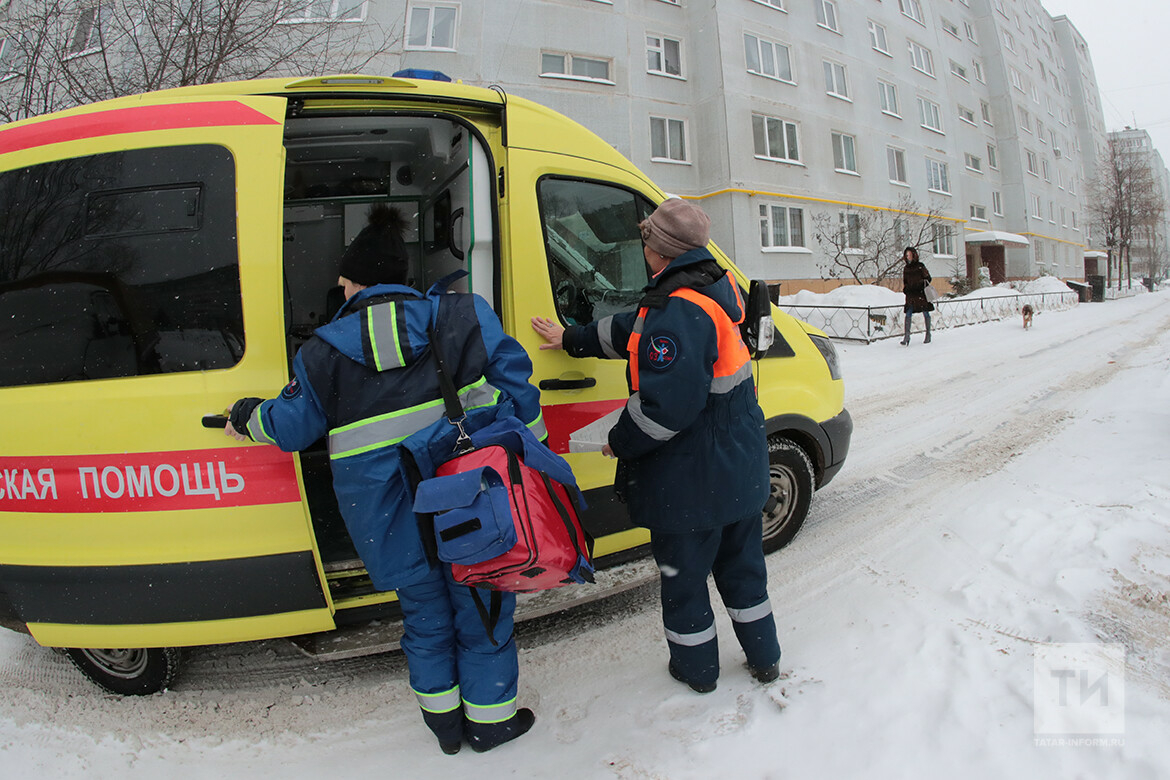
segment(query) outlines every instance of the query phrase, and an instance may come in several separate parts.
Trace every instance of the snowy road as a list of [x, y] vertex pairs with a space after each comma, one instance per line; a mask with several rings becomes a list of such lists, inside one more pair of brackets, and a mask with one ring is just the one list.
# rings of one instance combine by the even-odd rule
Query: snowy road
[[[521, 702], [539, 715], [532, 734], [489, 755], [442, 756], [419, 721], [398, 654], [322, 664], [309, 663], [284, 641], [209, 648], [192, 653], [176, 689], [145, 699], [115, 699], [93, 689], [63, 658], [14, 633], [0, 632], [0, 776], [172, 777], [444, 777], [459, 771], [486, 778], [938, 777], [1154, 777], [1170, 775], [1170, 415], [1170, 292], [1039, 315], [1029, 332], [1012, 320], [938, 332], [932, 345], [885, 343], [841, 346], [855, 434], [846, 468], [817, 498], [805, 528], [791, 546], [769, 557], [770, 583], [784, 650], [783, 680], [763, 688], [746, 676], [725, 615], [719, 615], [723, 672], [717, 692], [701, 698], [668, 678], [655, 590], [646, 589], [521, 634]], [[1118, 643], [1126, 648], [1124, 728], [1109, 744], [1069, 747], [1036, 742], [1033, 656], [1053, 643]]]

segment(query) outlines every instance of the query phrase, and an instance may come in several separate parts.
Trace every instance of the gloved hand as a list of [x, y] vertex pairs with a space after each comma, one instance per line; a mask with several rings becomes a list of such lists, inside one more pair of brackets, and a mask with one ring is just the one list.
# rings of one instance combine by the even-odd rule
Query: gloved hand
[[262, 403], [263, 399], [250, 397], [237, 400], [233, 405], [229, 414], [229, 421], [225, 429], [225, 433], [230, 436], [236, 434], [235, 438], [244, 441], [242, 437], [253, 438], [248, 429], [247, 425], [256, 407]]

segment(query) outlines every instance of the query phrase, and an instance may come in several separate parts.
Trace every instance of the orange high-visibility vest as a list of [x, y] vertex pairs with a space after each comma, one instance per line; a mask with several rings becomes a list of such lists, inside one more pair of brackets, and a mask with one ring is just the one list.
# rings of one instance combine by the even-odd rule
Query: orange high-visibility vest
[[[670, 297], [683, 298], [701, 307], [715, 325], [717, 334], [717, 355], [713, 378], [732, 376], [750, 361], [750, 352], [744, 343], [738, 326], [743, 320], [743, 302], [737, 285], [725, 278], [733, 286], [741, 312], [739, 319], [733, 321], [719, 304], [709, 297], [689, 287], [682, 287], [670, 293]], [[645, 318], [650, 308], [643, 306], [639, 310], [627, 344], [629, 359], [631, 388], [634, 393], [639, 390], [639, 347]]]

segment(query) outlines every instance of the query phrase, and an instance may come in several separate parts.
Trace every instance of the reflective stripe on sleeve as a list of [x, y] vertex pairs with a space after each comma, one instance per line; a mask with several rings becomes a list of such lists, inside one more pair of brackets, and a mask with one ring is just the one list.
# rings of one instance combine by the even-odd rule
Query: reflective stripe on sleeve
[[527, 426], [532, 433], [539, 439], [543, 439], [548, 436], [548, 432], [543, 417], [542, 411], [533, 422], [527, 424]]
[[597, 332], [601, 348], [603, 352], [607, 357], [617, 359], [623, 358], [626, 356], [616, 349], [613, 342], [613, 318], [612, 315], [603, 318], [597, 322]]
[[491, 705], [477, 705], [463, 699], [465, 717], [470, 721], [483, 724], [498, 723], [505, 721], [515, 715], [517, 709], [515, 698], [503, 703]]
[[[444, 406], [441, 398], [401, 410], [358, 421], [330, 431], [328, 440], [330, 459], [339, 459], [394, 445], [416, 432], [443, 418]], [[498, 403], [500, 391], [481, 378], [478, 382], [459, 391], [458, 396], [465, 411]]]
[[261, 412], [264, 404], [262, 403], [255, 407], [247, 423], [247, 428], [254, 441], [267, 444], [278, 444], [264, 428]]
[[717, 636], [715, 623], [713, 622], [707, 629], [697, 632], [686, 634], [681, 634], [664, 628], [665, 637], [668, 641], [681, 646], [694, 647], [715, 640]]
[[640, 394], [636, 392], [630, 397], [626, 407], [635, 425], [644, 433], [652, 439], [663, 442], [671, 439], [679, 433], [677, 431], [667, 428], [652, 420], [642, 411]]
[[714, 377], [711, 382], [709, 392], [712, 394], [725, 394], [730, 392], [736, 388], [742, 382], [753, 378], [752, 368], [750, 363], [745, 362], [740, 368], [730, 375], [719, 377]]
[[430, 694], [414, 691], [420, 707], [426, 712], [437, 713], [445, 713], [459, 708], [461, 703], [460, 689], [458, 685], [447, 691]]
[[754, 606], [742, 609], [737, 609], [727, 608], [727, 611], [732, 620], [738, 623], [747, 623], [766, 618], [772, 614], [770, 599], [765, 598], [763, 602]]

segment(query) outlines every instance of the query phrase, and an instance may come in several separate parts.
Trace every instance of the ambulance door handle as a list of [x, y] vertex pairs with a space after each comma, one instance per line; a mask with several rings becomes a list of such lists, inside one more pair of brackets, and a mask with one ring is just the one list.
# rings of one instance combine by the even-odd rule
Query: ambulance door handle
[[202, 417], [202, 427], [210, 429], [224, 429], [229, 420], [227, 415], [207, 414]]
[[589, 377], [578, 379], [544, 379], [539, 382], [538, 387], [542, 390], [570, 390], [590, 388], [596, 386], [596, 379]]

